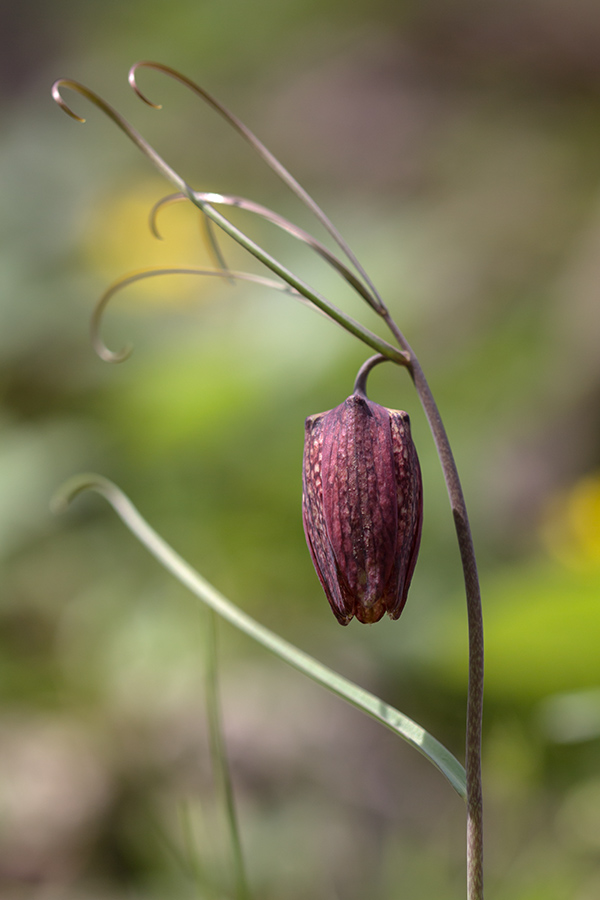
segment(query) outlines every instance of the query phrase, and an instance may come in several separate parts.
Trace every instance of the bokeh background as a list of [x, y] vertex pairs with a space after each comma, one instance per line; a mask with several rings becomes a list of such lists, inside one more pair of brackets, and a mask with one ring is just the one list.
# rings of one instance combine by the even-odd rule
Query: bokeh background
[[[461, 472], [480, 559], [487, 639], [484, 771], [488, 894], [497, 900], [594, 900], [600, 890], [600, 7], [589, 0], [454, 1], [318, 0], [142, 0], [76, 2], [2, 4], [0, 16], [0, 698], [0, 896], [7, 898], [225, 898], [234, 896], [230, 846], [208, 750], [204, 680], [206, 622], [202, 609], [136, 543], [100, 498], [88, 495], [58, 519], [49, 513], [49, 499], [65, 477], [94, 470], [117, 481], [164, 537], [232, 600], [289, 639], [416, 718], [462, 758], [466, 675], [466, 625], [459, 564], [445, 489], [426, 424], [406, 374], [389, 366], [370, 376], [372, 399], [410, 412], [426, 483], [423, 546], [408, 604], [399, 622], [339, 628], [327, 606], [305, 548], [300, 512], [303, 418], [342, 402], [366, 353], [358, 343], [302, 306], [263, 290], [175, 276], [125, 291], [108, 311], [103, 335], [113, 348], [133, 340], [133, 357], [121, 366], [106, 365], [91, 350], [87, 324], [95, 300], [113, 279], [147, 265], [207, 265], [195, 211], [175, 205], [161, 215], [162, 243], [147, 230], [147, 210], [169, 189], [113, 124], [72, 94], [88, 123], [78, 127], [50, 101], [50, 84], [60, 75], [82, 80], [119, 108], [197, 188], [249, 195], [323, 236], [308, 214], [222, 120], [178, 86], [151, 72], [141, 73], [146, 91], [165, 105], [160, 113], [142, 106], [125, 83], [129, 64], [140, 58], [159, 59], [198, 80], [245, 120], [321, 203], [361, 258], [420, 357], [444, 416]], [[439, 774], [410, 748], [222, 624], [218, 638], [223, 716], [250, 882], [254, 897], [310, 900], [453, 900], [464, 896], [464, 807]], [[372, 328], [374, 318], [308, 250], [241, 213], [234, 218], [307, 279]], [[231, 266], [260, 271], [224, 240]]]

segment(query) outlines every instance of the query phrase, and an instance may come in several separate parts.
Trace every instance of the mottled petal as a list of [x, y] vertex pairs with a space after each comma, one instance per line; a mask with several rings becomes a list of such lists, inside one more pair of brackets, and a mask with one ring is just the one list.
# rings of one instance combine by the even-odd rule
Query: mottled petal
[[354, 615], [363, 623], [377, 622], [386, 611], [393, 618], [398, 618], [405, 603], [419, 548], [422, 518], [422, 489], [420, 468], [411, 435], [408, 415], [400, 411], [390, 411], [370, 401], [359, 391], [333, 410], [307, 419], [303, 479], [303, 522], [308, 545], [318, 575], [334, 613], [341, 624], [347, 624]]
[[322, 470], [323, 424], [328, 413], [307, 418], [305, 426], [305, 445], [303, 467], [303, 525], [308, 546], [315, 569], [334, 613], [341, 624], [347, 624], [352, 617], [347, 611], [340, 591], [335, 562], [327, 534], [323, 511]]
[[395, 601], [388, 609], [391, 618], [398, 619], [405, 604], [417, 559], [421, 536], [423, 512], [422, 479], [419, 461], [410, 431], [410, 421], [407, 412], [390, 411], [390, 423], [398, 489], [398, 531], [397, 542], [398, 580], [395, 590]]
[[354, 394], [328, 415], [325, 423], [323, 443], [323, 504], [326, 527], [342, 587], [354, 614], [361, 614], [369, 621], [377, 621], [386, 612], [383, 600], [384, 589], [394, 565], [396, 552], [397, 512], [393, 450], [388, 418], [384, 410]]

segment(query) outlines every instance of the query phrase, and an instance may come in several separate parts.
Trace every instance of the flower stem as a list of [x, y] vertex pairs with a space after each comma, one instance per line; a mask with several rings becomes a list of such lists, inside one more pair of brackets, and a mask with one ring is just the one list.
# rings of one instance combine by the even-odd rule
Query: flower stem
[[232, 855], [232, 866], [235, 879], [235, 892], [236, 900], [250, 900], [251, 896], [247, 879], [231, 776], [223, 732], [222, 720], [219, 696], [217, 650], [217, 618], [214, 610], [208, 609], [208, 631], [206, 645], [206, 697], [213, 766], [216, 780], [224, 801]]
[[419, 362], [402, 333], [390, 315], [386, 313], [384, 317], [388, 326], [411, 361], [408, 367], [430, 427], [443, 471], [452, 510], [462, 563], [466, 594], [469, 641], [469, 668], [466, 737], [467, 835], [467, 900], [483, 900], [483, 811], [481, 777], [481, 738], [483, 705], [484, 647], [482, 605], [475, 553], [463, 491], [448, 437], [436, 403]]
[[361, 367], [356, 377], [354, 387], [353, 393], [358, 394], [365, 398], [367, 397], [366, 390], [366, 385], [368, 376], [373, 368], [380, 363], [387, 361], [385, 357], [378, 353], [377, 355], [370, 357]]

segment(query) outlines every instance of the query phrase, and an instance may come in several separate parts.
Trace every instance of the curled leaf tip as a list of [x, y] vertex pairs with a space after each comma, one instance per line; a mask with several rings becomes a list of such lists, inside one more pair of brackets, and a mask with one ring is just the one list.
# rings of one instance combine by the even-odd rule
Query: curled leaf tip
[[299, 292], [286, 282], [279, 282], [272, 279], [250, 273], [218, 269], [209, 269], [190, 267], [175, 267], [171, 268], [150, 268], [134, 272], [113, 283], [98, 300], [92, 316], [91, 327], [91, 341], [96, 352], [105, 362], [118, 363], [125, 361], [131, 354], [133, 349], [131, 345], [127, 345], [121, 351], [113, 351], [108, 348], [100, 336], [100, 329], [105, 309], [111, 298], [127, 286], [146, 279], [169, 275], [190, 275], [222, 278], [231, 281], [242, 281], [256, 284], [285, 293], [297, 299], [303, 299]]
[[66, 497], [61, 493], [57, 493], [50, 499], [50, 510], [53, 515], [58, 515], [66, 511], [70, 502], [70, 497]]
[[60, 91], [61, 87], [69, 87], [78, 90], [80, 86], [75, 82], [69, 79], [62, 78], [56, 80], [52, 86], [51, 90], [53, 99], [61, 108], [65, 113], [79, 123], [85, 123], [86, 119], [75, 113], [68, 105], [62, 96]]
[[50, 502], [50, 509], [55, 514], [59, 514], [65, 512], [77, 495], [86, 491], [93, 490], [102, 493], [108, 493], [116, 488], [113, 484], [102, 476], [92, 473], [83, 473], [72, 477], [65, 482], [57, 489]]
[[157, 64], [147, 61], [140, 61], [131, 66], [128, 75], [128, 82], [136, 94], [144, 103], [152, 108], [159, 110], [162, 109], [162, 104], [157, 104], [149, 100], [140, 89], [137, 83], [136, 74], [137, 69], [142, 67], [151, 68], [156, 68]]
[[149, 226], [153, 236], [160, 240], [164, 239], [158, 228], [158, 213], [166, 206], [177, 202], [184, 201], [188, 199], [185, 194], [178, 192], [167, 195], [155, 203], [149, 213]]
[[111, 351], [102, 341], [97, 335], [92, 335], [92, 342], [94, 349], [99, 357], [104, 361], [113, 364], [125, 362], [131, 355], [133, 351], [133, 347], [130, 343], [119, 351]]

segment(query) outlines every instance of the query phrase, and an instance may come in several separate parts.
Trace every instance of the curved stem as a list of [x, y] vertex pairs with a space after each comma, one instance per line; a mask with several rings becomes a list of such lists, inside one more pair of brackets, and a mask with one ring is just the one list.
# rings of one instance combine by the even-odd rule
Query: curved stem
[[353, 392], [354, 394], [358, 394], [367, 400], [366, 387], [368, 376], [375, 366], [383, 362], [387, 361], [385, 357], [380, 354], [377, 354], [366, 360], [359, 370], [356, 377]]
[[449, 440], [436, 403], [419, 362], [401, 331], [388, 313], [384, 317], [388, 326], [411, 361], [408, 367], [430, 427], [443, 471], [452, 510], [462, 563], [466, 594], [469, 642], [469, 668], [466, 737], [467, 831], [467, 900], [483, 900], [483, 810], [481, 776], [481, 746], [484, 669], [484, 643], [482, 605], [475, 553], [463, 491]]

